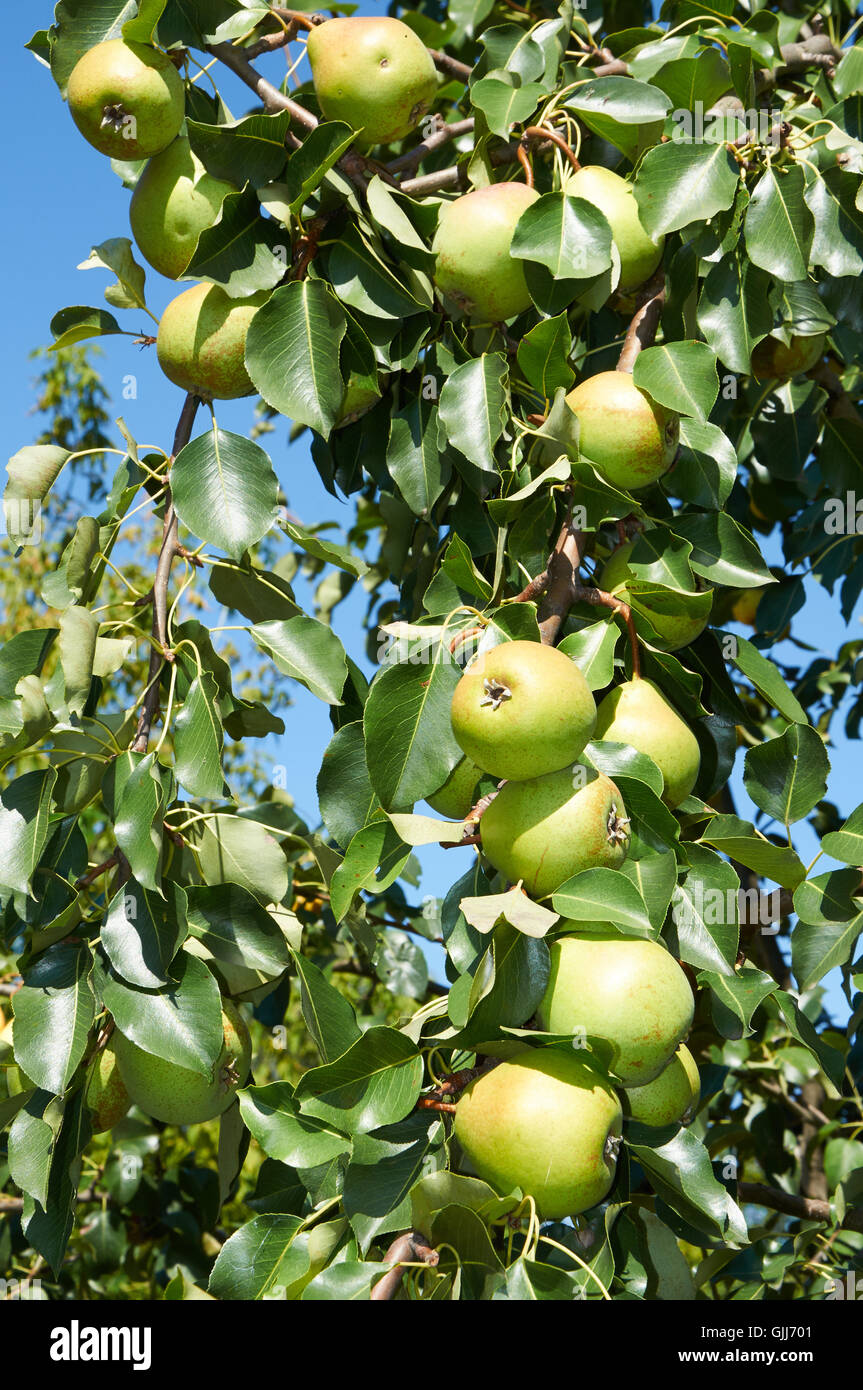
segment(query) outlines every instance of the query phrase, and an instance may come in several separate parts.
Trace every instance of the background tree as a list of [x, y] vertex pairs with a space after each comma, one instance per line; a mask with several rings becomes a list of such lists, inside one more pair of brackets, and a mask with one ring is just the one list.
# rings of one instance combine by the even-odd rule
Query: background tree
[[[6, 1263], [20, 1272], [49, 1271], [51, 1296], [364, 1298], [782, 1298], [824, 1296], [861, 1255], [859, 900], [861, 811], [827, 800], [831, 725], [858, 736], [857, 641], [825, 660], [792, 634], [810, 579], [826, 587], [849, 622], [863, 586], [855, 491], [860, 467], [860, 55], [849, 7], [722, 8], [714, 22], [675, 0], [658, 17], [573, 4], [423, 5], [401, 13], [408, 30], [284, 9], [155, 0], [131, 19], [121, 1], [62, 10], [32, 41], [85, 134], [135, 193], [137, 244], [178, 251], [167, 268], [187, 277], [154, 339], [144, 332], [146, 276], [127, 237], [101, 242], [87, 265], [111, 272], [105, 307], [58, 309], [51, 398], [75, 403], [9, 462], [6, 526], [32, 574], [0, 655], [4, 789], [0, 806], [0, 898], [14, 1026], [6, 1028]], [[497, 669], [526, 644], [561, 652], [605, 713], [565, 756], [611, 797], [602, 819], [616, 850], [598, 866], [566, 863], [587, 832], [579, 810], [521, 863], [508, 845], [519, 817], [531, 828], [540, 802], [528, 768], [466, 767], [454, 693], [470, 656], [485, 660], [488, 706], [505, 709], [517, 686]], [[666, 1099], [619, 1118], [622, 1040], [556, 1011], [551, 971], [587, 930], [611, 923], [614, 950], [652, 946], [692, 987], [679, 1027], [701, 1075], [699, 1107]], [[517, 1102], [513, 1048], [556, 1085], [593, 1066], [607, 1094], [606, 1187], [569, 1206], [510, 1177], [527, 1169], [517, 1143], [492, 1183], [469, 1173], [485, 1163], [469, 1119], [491, 1082], [506, 1106]], [[118, 333], [183, 388], [163, 446], [101, 443], [103, 405], [77, 343]], [[278, 728], [284, 677], [328, 705], [334, 731], [317, 784], [322, 826], [307, 826], [250, 750]], [[311, 436], [311, 458], [328, 490], [354, 507], [345, 545], [292, 514], [261, 441], [280, 415]], [[114, 1123], [114, 1032], [142, 1055], [150, 1076], [189, 1076], [221, 1115], [187, 1131], [161, 1116], [158, 1094]], [[442, 901], [419, 898], [415, 848], [452, 844], [455, 881]], [[252, 438], [219, 427], [219, 400], [257, 391], [263, 399]], [[32, 545], [31, 512], [62, 488], [69, 532]], [[343, 646], [328, 619], [359, 586], [368, 594], [364, 630]], [[825, 1013], [823, 979], [839, 968], [850, 1017], [842, 1029]], [[807, 822], [833, 868], [806, 867], [797, 850]], [[256, 108], [237, 119], [221, 88], [238, 77]], [[754, 824], [734, 805], [728, 783], [741, 763]], [[429, 980], [429, 942], [444, 948], [446, 987]], [[285, 55], [290, 66], [279, 87], [260, 74]], [[358, 82], [346, 105], [334, 101], [346, 71]], [[550, 736], [540, 722], [527, 746], [545, 755]], [[568, 707], [553, 673], [542, 698]], [[450, 821], [415, 813], [428, 800]]]

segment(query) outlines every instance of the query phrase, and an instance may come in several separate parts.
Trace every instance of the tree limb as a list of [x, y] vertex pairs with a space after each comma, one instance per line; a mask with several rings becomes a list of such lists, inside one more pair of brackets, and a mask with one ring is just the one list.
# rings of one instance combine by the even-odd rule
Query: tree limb
[[413, 174], [429, 155], [449, 143], [475, 130], [475, 118], [467, 118], [461, 121], [449, 123], [444, 122], [438, 116], [438, 128], [424, 140], [411, 150], [396, 157], [385, 166], [389, 174], [404, 176]]
[[472, 74], [472, 67], [442, 52], [435, 50], [429, 50], [436, 68], [444, 75], [467, 84]]
[[429, 1246], [424, 1236], [416, 1230], [411, 1230], [398, 1237], [386, 1251], [385, 1262], [396, 1264], [372, 1288], [370, 1296], [371, 1301], [391, 1301], [395, 1299], [400, 1289], [404, 1275], [406, 1263], [412, 1264], [421, 1263], [431, 1268], [437, 1266], [439, 1259], [438, 1251]]
[[570, 513], [561, 531], [547, 568], [548, 581], [545, 595], [538, 611], [538, 620], [543, 644], [555, 645], [566, 617], [574, 600], [573, 596], [579, 585], [578, 573], [584, 556], [586, 542], [583, 532], [574, 525]]
[[[788, 1193], [780, 1189], [759, 1183], [738, 1182], [738, 1200], [747, 1203], [753, 1203], [802, 1220], [814, 1220], [833, 1224], [835, 1220], [828, 1201], [808, 1198]], [[849, 1209], [842, 1220], [836, 1224], [847, 1229], [863, 1232], [863, 1209]]]
[[653, 344], [659, 325], [666, 292], [664, 271], [660, 268], [643, 288], [642, 301], [631, 321], [625, 337], [623, 346], [617, 365], [617, 370], [629, 373], [633, 371], [636, 358], [641, 351]]

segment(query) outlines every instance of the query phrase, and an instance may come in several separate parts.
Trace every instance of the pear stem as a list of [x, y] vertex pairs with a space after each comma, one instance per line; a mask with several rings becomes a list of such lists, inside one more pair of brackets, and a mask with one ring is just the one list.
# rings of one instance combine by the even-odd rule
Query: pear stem
[[642, 289], [642, 301], [631, 321], [625, 337], [623, 346], [617, 365], [616, 370], [632, 374], [637, 356], [640, 352], [653, 344], [659, 325], [666, 294], [664, 271], [660, 268]]
[[[562, 151], [575, 172], [579, 171], [581, 166], [575, 154], [564, 138], [557, 132], [549, 128], [537, 126], [530, 126], [524, 130], [520, 147], [526, 150], [535, 141], [550, 141]], [[531, 168], [529, 186], [533, 187], [533, 176]]]
[[595, 606], [606, 607], [623, 618], [628, 630], [632, 662], [632, 680], [641, 679], [640, 649], [632, 612], [630, 606], [610, 593], [594, 587], [575, 586], [572, 602], [582, 602]]

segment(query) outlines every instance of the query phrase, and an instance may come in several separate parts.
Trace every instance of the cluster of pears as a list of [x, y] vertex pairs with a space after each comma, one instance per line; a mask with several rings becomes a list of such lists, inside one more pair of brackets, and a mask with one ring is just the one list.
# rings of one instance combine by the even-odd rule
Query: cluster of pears
[[[512, 237], [523, 213], [539, 198], [535, 189], [516, 182], [503, 182], [472, 191], [442, 206], [432, 248], [435, 258], [435, 280], [445, 299], [464, 315], [488, 322], [503, 322], [527, 310], [532, 304], [522, 261], [511, 256]], [[631, 491], [646, 488], [666, 473], [675, 460], [679, 444], [680, 417], [636, 386], [627, 371], [604, 371], [582, 381], [566, 398], [573, 415], [571, 458], [586, 457], [611, 484]], [[663, 239], [653, 243], [642, 226], [631, 185], [611, 170], [588, 165], [569, 175], [564, 191], [597, 207], [608, 220], [621, 261], [621, 289], [635, 288], [657, 268], [663, 252]]]
[[[84, 1085], [84, 1097], [92, 1132], [97, 1134], [114, 1128], [134, 1103], [154, 1119], [178, 1125], [202, 1123], [224, 1113], [249, 1075], [252, 1045], [246, 1024], [233, 1000], [222, 998], [223, 1047], [209, 1077], [162, 1059], [142, 1049], [117, 1030], [91, 1062]], [[9, 1096], [33, 1089], [35, 1085], [14, 1062], [3, 1063]], [[0, 1055], [13, 1049], [13, 1024], [9, 1021], [0, 1032]]]
[[[455, 1133], [475, 1172], [505, 1193], [517, 1186], [532, 1196], [544, 1217], [554, 1219], [588, 1209], [605, 1196], [613, 1181], [623, 1114], [653, 1125], [671, 1124], [693, 1111], [698, 1096], [697, 1069], [682, 1043], [693, 1023], [693, 994], [681, 966], [660, 942], [622, 936], [610, 922], [585, 926], [566, 920], [551, 947], [551, 976], [537, 1018], [544, 1031], [574, 1038], [575, 1048], [526, 1048], [472, 1083], [457, 1105]], [[455, 690], [451, 710], [452, 730], [465, 756], [430, 803], [466, 817], [483, 772], [503, 782], [480, 822], [483, 854], [497, 870], [535, 897], [547, 897], [583, 868], [620, 868], [629, 851], [630, 825], [619, 789], [612, 780], [577, 760], [593, 737], [626, 744], [651, 757], [663, 774], [665, 803], [675, 808], [690, 795], [700, 769], [700, 751], [695, 736], [654, 683], [642, 677], [616, 686], [597, 706], [579, 667], [559, 649], [534, 642], [513, 640], [478, 656], [468, 665]], [[623, 1104], [614, 1087], [625, 1087]]]

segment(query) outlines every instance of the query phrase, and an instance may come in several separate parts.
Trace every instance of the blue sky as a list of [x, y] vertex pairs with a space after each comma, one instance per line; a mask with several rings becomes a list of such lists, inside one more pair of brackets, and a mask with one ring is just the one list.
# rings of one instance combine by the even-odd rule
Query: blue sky
[[[7, 272], [4, 301], [6, 330], [0, 337], [0, 368], [4, 385], [3, 441], [6, 457], [33, 438], [36, 426], [30, 414], [34, 365], [26, 359], [30, 349], [50, 342], [49, 323], [56, 310], [74, 304], [101, 305], [108, 272], [76, 270], [95, 244], [114, 236], [128, 236], [128, 195], [104, 158], [80, 138], [49, 74], [23, 47], [35, 28], [51, 22], [52, 6], [45, 4], [7, 7], [0, 90], [2, 109], [4, 187], [17, 191], [18, 207], [10, 201], [0, 229]], [[142, 353], [129, 338], [105, 338], [100, 368], [112, 399], [112, 414], [123, 416], [133, 435], [142, 443], [169, 447], [181, 401], [178, 391], [160, 373], [153, 349]], [[293, 706], [283, 711], [287, 735], [272, 742], [272, 764], [285, 766], [298, 809], [312, 824], [318, 819], [314, 779], [331, 732], [327, 708], [300, 688], [292, 686]], [[284, 424], [264, 440], [294, 513], [308, 524], [325, 518], [349, 525], [352, 509], [326, 494], [309, 455], [308, 436], [290, 446]], [[809, 580], [807, 609], [794, 619], [794, 634], [821, 654], [834, 655], [841, 642], [859, 633], [860, 609], [846, 628], [834, 598]], [[838, 719], [834, 724], [831, 758], [834, 768], [827, 794], [847, 815], [859, 800], [859, 745], [846, 746]], [[424, 873], [420, 893], [442, 895], [468, 864], [469, 851], [444, 851], [433, 848], [421, 851]], [[338, 609], [335, 625], [353, 658], [364, 660], [359, 625], [366, 601], [362, 592]], [[220, 426], [245, 434], [253, 420], [253, 400], [221, 403], [218, 413]], [[157, 317], [177, 291], [176, 285], [147, 270], [148, 304]], [[235, 117], [249, 109], [248, 92], [222, 68], [216, 79]], [[817, 839], [804, 824], [795, 828], [795, 845], [806, 863], [817, 851]], [[740, 815], [754, 815], [738, 771], [732, 783]], [[261, 68], [277, 82], [284, 70], [283, 54], [261, 61]], [[848, 1014], [844, 1001], [831, 979], [829, 1004], [838, 1018]], [[146, 315], [121, 313], [121, 326], [137, 330], [147, 325]], [[362, 13], [385, 13], [384, 3], [363, 3]], [[796, 661], [801, 654], [786, 646], [781, 654]], [[830, 860], [821, 859], [817, 872], [833, 867]], [[768, 549], [768, 563], [782, 558]]]

